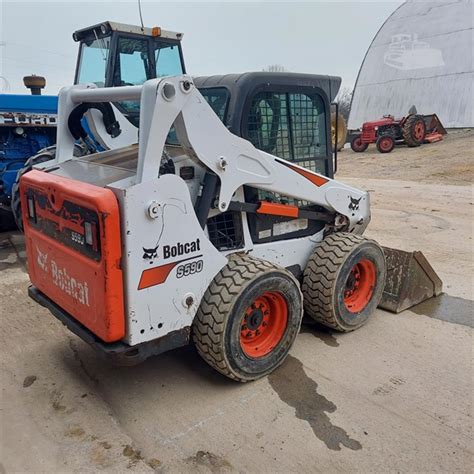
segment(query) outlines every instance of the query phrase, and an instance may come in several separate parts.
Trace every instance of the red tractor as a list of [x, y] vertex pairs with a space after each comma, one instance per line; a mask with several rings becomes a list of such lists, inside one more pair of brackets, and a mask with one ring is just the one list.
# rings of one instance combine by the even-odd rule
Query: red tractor
[[446, 131], [442, 125], [436, 114], [426, 115], [421, 115], [414, 113], [397, 120], [391, 115], [386, 115], [381, 119], [363, 124], [361, 133], [353, 137], [351, 141], [351, 147], [354, 152], [362, 152], [366, 150], [369, 144], [375, 143], [377, 148], [380, 153], [388, 153], [392, 151], [396, 144], [405, 144], [411, 147], [415, 147], [419, 146], [425, 142], [433, 142], [441, 140]]

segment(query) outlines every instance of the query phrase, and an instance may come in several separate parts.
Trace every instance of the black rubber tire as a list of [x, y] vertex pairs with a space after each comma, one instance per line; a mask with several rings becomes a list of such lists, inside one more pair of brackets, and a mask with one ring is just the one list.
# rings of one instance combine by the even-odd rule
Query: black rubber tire
[[358, 135], [353, 137], [350, 144], [353, 151], [358, 153], [363, 152], [368, 149], [368, 144], [366, 143], [362, 143], [361, 141], [361, 137], [362, 136]]
[[[203, 298], [193, 323], [193, 340], [201, 357], [213, 368], [231, 379], [242, 382], [252, 381], [267, 375], [283, 363], [300, 329], [303, 313], [303, 298], [298, 282], [290, 272], [269, 262], [257, 259], [244, 254], [232, 254], [226, 265], [216, 276], [208, 288]], [[284, 297], [288, 310], [288, 319], [285, 330], [279, 342], [267, 355], [257, 358], [247, 357], [240, 344], [240, 333], [244, 315], [246, 310], [258, 296], [268, 291], [277, 291]]]
[[[415, 147], [419, 146], [424, 143], [426, 132], [426, 127], [423, 116], [415, 114], [409, 116], [405, 122], [402, 128], [402, 132], [405, 143], [410, 147]], [[415, 128], [418, 124], [423, 127], [423, 132], [422, 137], [415, 137]]]
[[16, 230], [16, 223], [15, 223], [13, 215], [10, 209], [6, 208], [0, 207], [0, 233], [3, 232], [12, 231]]
[[[389, 153], [393, 150], [395, 146], [395, 142], [393, 138], [390, 136], [382, 136], [377, 139], [376, 145], [377, 149], [380, 153]], [[390, 139], [390, 146], [385, 146], [385, 142]]]
[[[386, 273], [386, 266], [384, 253], [381, 247], [374, 241], [353, 234], [341, 232], [329, 235], [318, 245], [309, 260], [304, 272], [302, 290], [304, 297], [304, 306], [306, 313], [319, 323], [342, 332], [347, 332], [355, 330], [365, 324], [380, 302], [385, 283]], [[344, 302], [344, 293], [349, 276], [354, 265], [363, 259], [367, 259], [375, 265], [376, 275], [375, 286], [369, 301], [363, 309], [357, 313], [349, 312]]]
[[[18, 172], [14, 185], [13, 183], [12, 192], [11, 207], [14, 219], [19, 230], [23, 233], [23, 227], [21, 206], [20, 189], [19, 190], [20, 179], [24, 174], [32, 170], [33, 166], [45, 162], [55, 159], [56, 153], [56, 145], [51, 146], [41, 150], [35, 155], [31, 157], [26, 161], [24, 167]], [[80, 145], [74, 144], [74, 156], [77, 157], [83, 156], [85, 153], [83, 149]]]

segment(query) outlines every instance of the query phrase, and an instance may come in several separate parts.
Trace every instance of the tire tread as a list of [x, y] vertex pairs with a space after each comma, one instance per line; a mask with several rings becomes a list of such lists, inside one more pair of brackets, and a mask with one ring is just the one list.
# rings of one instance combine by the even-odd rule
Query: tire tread
[[237, 298], [249, 283], [258, 276], [277, 270], [285, 272], [293, 277], [291, 273], [267, 261], [261, 260], [242, 253], [231, 254], [228, 262], [214, 278], [204, 295], [193, 323], [193, 339], [198, 352], [203, 359], [212, 367], [224, 375], [237, 381], [246, 382], [254, 379], [241, 377], [232, 369], [226, 358], [223, 341], [224, 337], [226, 317], [230, 313]]
[[303, 277], [302, 291], [304, 296], [304, 303], [305, 311], [316, 321], [326, 326], [339, 331], [346, 332], [353, 330], [343, 326], [338, 322], [333, 305], [333, 301], [334, 289], [339, 270], [345, 260], [355, 247], [370, 240], [358, 235], [340, 232], [327, 236], [315, 250], [309, 260], [305, 269]]

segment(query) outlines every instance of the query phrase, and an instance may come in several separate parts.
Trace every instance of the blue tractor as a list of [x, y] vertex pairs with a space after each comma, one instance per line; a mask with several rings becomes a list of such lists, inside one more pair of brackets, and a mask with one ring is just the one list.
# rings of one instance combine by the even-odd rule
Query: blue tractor
[[[105, 22], [73, 32], [73, 40], [80, 44], [74, 84], [94, 84], [99, 87], [112, 87], [128, 85], [138, 85], [151, 78], [185, 73], [184, 61], [181, 46], [182, 34], [163, 30], [158, 27], [146, 28], [112, 22]], [[56, 125], [58, 97], [39, 95], [46, 82], [37, 76], [29, 76], [28, 86], [35, 96], [0, 94], [0, 231], [15, 223], [22, 230], [21, 207], [18, 189], [20, 176], [31, 169], [35, 165], [55, 158]], [[107, 149], [107, 143], [96, 142], [94, 134], [90, 133], [86, 117], [82, 118], [78, 133], [75, 155], [80, 156], [96, 149]], [[132, 124], [137, 125], [139, 117], [139, 103], [132, 101], [126, 101], [114, 104], [120, 114]], [[88, 112], [83, 110], [80, 117]]]
[[54, 145], [56, 140], [56, 129], [58, 97], [41, 95], [41, 90], [45, 85], [45, 78], [38, 76], [25, 76], [24, 81], [25, 86], [31, 90], [32, 95], [0, 94], [0, 231], [7, 230], [14, 226], [10, 205], [12, 196], [12, 189], [17, 178], [17, 173], [23, 168], [30, 157], [36, 155], [38, 151]]

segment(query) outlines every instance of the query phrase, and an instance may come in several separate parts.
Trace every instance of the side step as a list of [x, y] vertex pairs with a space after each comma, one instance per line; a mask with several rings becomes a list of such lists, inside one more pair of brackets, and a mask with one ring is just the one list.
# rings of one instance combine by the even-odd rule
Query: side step
[[437, 274], [421, 251], [407, 252], [393, 248], [383, 247], [386, 258], [387, 266], [387, 274], [385, 286], [382, 298], [379, 307], [394, 313], [398, 313], [432, 297], [437, 296], [442, 293], [442, 282]]

